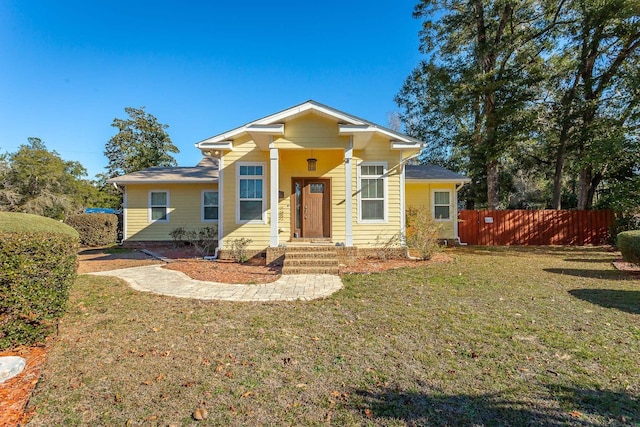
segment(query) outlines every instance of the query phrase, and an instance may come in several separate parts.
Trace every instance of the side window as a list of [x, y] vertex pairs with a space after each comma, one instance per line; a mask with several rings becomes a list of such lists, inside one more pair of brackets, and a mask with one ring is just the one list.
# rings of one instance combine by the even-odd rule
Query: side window
[[451, 220], [451, 192], [447, 191], [434, 191], [433, 196], [433, 212], [435, 220]]
[[203, 191], [202, 196], [202, 220], [206, 222], [211, 221], [217, 221], [219, 213], [218, 191]]
[[149, 222], [169, 222], [169, 193], [165, 191], [151, 191], [149, 194]]
[[359, 166], [359, 180], [358, 178], [360, 202], [359, 203], [359, 218], [361, 221], [380, 222], [387, 220], [386, 209], [386, 199], [387, 195], [386, 180], [386, 165], [373, 163], [375, 164], [363, 164]]

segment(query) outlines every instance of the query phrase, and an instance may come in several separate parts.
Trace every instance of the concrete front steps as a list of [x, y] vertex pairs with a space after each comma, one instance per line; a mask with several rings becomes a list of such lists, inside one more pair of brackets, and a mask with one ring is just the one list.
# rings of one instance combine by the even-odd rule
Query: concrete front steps
[[285, 248], [284, 262], [282, 272], [283, 275], [299, 274], [330, 274], [337, 275], [339, 272], [339, 264], [337, 252], [333, 246], [324, 245], [322, 246], [294, 246]]

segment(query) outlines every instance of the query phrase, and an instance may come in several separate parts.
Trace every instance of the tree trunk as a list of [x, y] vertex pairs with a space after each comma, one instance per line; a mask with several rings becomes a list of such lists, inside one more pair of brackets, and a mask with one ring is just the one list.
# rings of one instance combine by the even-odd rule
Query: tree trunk
[[487, 162], [487, 201], [488, 209], [493, 210], [498, 209], [499, 203], [499, 166], [497, 160], [494, 159]]
[[583, 167], [580, 171], [579, 178], [578, 201], [578, 206], [577, 206], [579, 210], [586, 210], [590, 209], [592, 204], [594, 191], [591, 187], [592, 187], [592, 168], [590, 165]]
[[553, 184], [553, 197], [552, 208], [558, 210], [562, 208], [561, 204], [562, 196], [562, 189], [563, 167], [565, 159], [566, 153], [566, 142], [561, 141], [556, 156], [554, 177]]

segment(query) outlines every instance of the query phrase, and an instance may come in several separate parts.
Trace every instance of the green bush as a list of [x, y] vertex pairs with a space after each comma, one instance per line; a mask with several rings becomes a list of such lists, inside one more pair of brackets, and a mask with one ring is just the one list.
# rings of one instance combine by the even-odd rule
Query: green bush
[[102, 246], [112, 244], [116, 242], [117, 236], [118, 219], [116, 215], [112, 214], [79, 214], [70, 216], [67, 220], [67, 224], [71, 226], [79, 232], [80, 238], [80, 243], [85, 246]]
[[9, 212], [0, 212], [0, 232], [46, 232], [68, 234], [77, 238], [79, 237], [78, 232], [68, 225], [50, 218], [32, 214]]
[[627, 231], [617, 234], [617, 245], [619, 250], [620, 250], [625, 261], [636, 264], [640, 264], [640, 230], [635, 230], [631, 231]]
[[[26, 345], [41, 342], [54, 331], [58, 320], [65, 312], [69, 289], [75, 277], [77, 266], [78, 237], [76, 231], [67, 226], [59, 227], [51, 224], [57, 231], [37, 231], [33, 232], [13, 231], [10, 223], [0, 223], [0, 350], [19, 345]], [[40, 224], [40, 218], [32, 222], [33, 215], [23, 214], [23, 223]], [[34, 225], [33, 229], [41, 229], [39, 225]], [[55, 224], [54, 220], [46, 219]]]

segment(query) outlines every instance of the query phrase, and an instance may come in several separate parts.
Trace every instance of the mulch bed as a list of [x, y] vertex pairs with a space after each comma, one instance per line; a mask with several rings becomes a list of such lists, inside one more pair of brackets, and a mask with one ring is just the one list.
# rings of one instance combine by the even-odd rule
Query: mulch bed
[[273, 282], [280, 277], [282, 268], [267, 266], [263, 260], [257, 259], [253, 259], [243, 264], [228, 260], [208, 261], [204, 260], [184, 259], [180, 259], [177, 261], [163, 266], [163, 268], [182, 272], [194, 279], [198, 280], [225, 283], [250, 284], [260, 284]]
[[0, 352], [0, 356], [19, 356], [25, 359], [26, 363], [22, 373], [0, 384], [0, 426], [15, 426], [25, 424], [28, 419], [30, 414], [24, 412], [30, 397], [40, 377], [41, 371], [51, 346], [53, 338], [49, 336], [44, 345], [31, 347], [23, 346], [6, 351]]
[[617, 269], [625, 272], [636, 278], [640, 278], [640, 265], [627, 262], [622, 259], [618, 259], [613, 262], [613, 266]]

